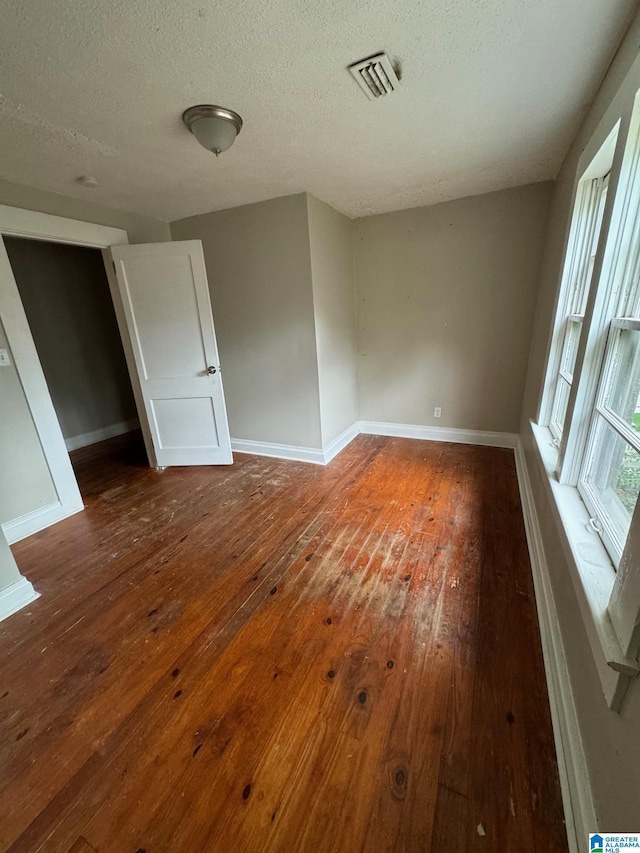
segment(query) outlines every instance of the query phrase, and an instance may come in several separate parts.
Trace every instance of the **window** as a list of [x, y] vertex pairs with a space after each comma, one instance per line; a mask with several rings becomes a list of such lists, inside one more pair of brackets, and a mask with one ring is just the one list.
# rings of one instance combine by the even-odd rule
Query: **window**
[[[608, 707], [619, 710], [631, 678], [640, 674], [640, 158], [640, 97], [637, 93], [625, 140], [616, 139], [624, 124], [621, 117], [578, 181], [538, 422], [531, 425], [549, 491], [561, 522], [568, 558], [567, 564]], [[595, 139], [586, 146], [593, 150]]]
[[568, 565], [603, 689], [610, 707], [619, 710], [630, 679], [640, 672], [640, 453], [640, 92], [637, 96], [624, 145], [617, 145], [618, 122], [578, 182], [538, 425], [532, 430], [571, 555]]
[[593, 516], [592, 525], [601, 536], [615, 566], [619, 563], [627, 536], [640, 487], [640, 319], [615, 318], [611, 321], [604, 363], [591, 423], [587, 447], [578, 485], [582, 497]]
[[[598, 191], [598, 201], [583, 201], [583, 220], [596, 236], [587, 233], [584, 239], [590, 250], [582, 252], [587, 273], [575, 277], [577, 283], [567, 298], [572, 308], [578, 306], [578, 312], [567, 317], [558, 381], [567, 385], [570, 391], [573, 384], [577, 350], [588, 301], [592, 308], [587, 331], [591, 338], [579, 381], [585, 393], [575, 396], [571, 430], [578, 435], [582, 423], [584, 440], [574, 440], [568, 459], [560, 458], [561, 468], [566, 472], [570, 467], [573, 454], [573, 470], [578, 472], [575, 483], [590, 515], [590, 524], [600, 536], [615, 569], [619, 565], [630, 528], [631, 519], [640, 489], [640, 135], [636, 132], [636, 140], [629, 140], [627, 156], [631, 163], [626, 184], [622, 179], [617, 192], [619, 212], [616, 222], [603, 237], [603, 245], [598, 247], [608, 187], [608, 177], [590, 182], [584, 190], [585, 196]], [[610, 257], [609, 271], [603, 263], [593, 278], [594, 294], [590, 293], [589, 284], [598, 248]], [[561, 434], [563, 450], [571, 445]], [[562, 416], [564, 425], [567, 408], [566, 403]]]
[[583, 181], [579, 184], [572, 224], [572, 236], [564, 290], [563, 318], [558, 331], [561, 342], [559, 365], [556, 377], [549, 427], [557, 445], [561, 441], [576, 360], [577, 351], [583, 324], [588, 294], [593, 272], [608, 186], [608, 175]]

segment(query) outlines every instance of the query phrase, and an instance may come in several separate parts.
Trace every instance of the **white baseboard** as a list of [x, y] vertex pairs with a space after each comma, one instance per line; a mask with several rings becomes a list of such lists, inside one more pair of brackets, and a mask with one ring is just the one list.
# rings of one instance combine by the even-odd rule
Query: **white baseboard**
[[471, 444], [476, 445], [515, 448], [518, 436], [514, 433], [482, 431], [441, 427], [367, 421], [358, 421], [359, 432], [363, 434], [378, 435], [425, 440]]
[[52, 525], [80, 511], [84, 508], [82, 504], [63, 507], [60, 501], [37, 509], [18, 518], [2, 524], [2, 529], [9, 544], [12, 544]]
[[323, 460], [324, 464], [328, 464], [336, 456], [355, 438], [359, 435], [360, 431], [357, 423], [354, 423], [345, 430], [331, 442], [323, 448]]
[[359, 434], [358, 424], [354, 423], [338, 436], [323, 449], [279, 444], [273, 443], [240, 439], [230, 439], [233, 452], [265, 456], [322, 465], [326, 465]]
[[10, 616], [35, 600], [39, 597], [39, 593], [36, 592], [31, 583], [27, 578], [22, 578], [4, 589], [0, 590], [0, 621]]
[[134, 430], [140, 428], [138, 417], [130, 420], [113, 424], [97, 430], [65, 439], [65, 443], [66, 447], [69, 452]]
[[556, 610], [541, 533], [523, 448], [520, 439], [515, 448], [516, 467], [533, 577], [557, 757], [570, 853], [580, 853], [587, 841], [589, 832], [596, 832], [597, 823], [586, 760], [578, 723], [567, 662]]
[[231, 438], [232, 451], [238, 453], [245, 453], [304, 462], [321, 465], [325, 465], [324, 454], [321, 449], [286, 445], [273, 443]]
[[515, 448], [518, 436], [513, 433], [494, 432], [367, 421], [358, 421], [350, 426], [323, 449], [319, 449], [240, 439], [231, 439], [231, 445], [234, 452], [274, 457], [323, 465], [327, 464], [359, 434], [364, 434], [446, 442], [450, 442], [511, 448]]

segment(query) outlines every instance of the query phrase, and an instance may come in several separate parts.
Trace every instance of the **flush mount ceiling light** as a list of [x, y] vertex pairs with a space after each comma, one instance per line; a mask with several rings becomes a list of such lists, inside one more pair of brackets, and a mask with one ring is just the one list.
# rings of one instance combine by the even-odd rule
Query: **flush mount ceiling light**
[[218, 156], [232, 145], [243, 124], [241, 117], [235, 112], [229, 109], [213, 105], [197, 105], [191, 107], [184, 112], [182, 118], [184, 123], [204, 148], [214, 153]]

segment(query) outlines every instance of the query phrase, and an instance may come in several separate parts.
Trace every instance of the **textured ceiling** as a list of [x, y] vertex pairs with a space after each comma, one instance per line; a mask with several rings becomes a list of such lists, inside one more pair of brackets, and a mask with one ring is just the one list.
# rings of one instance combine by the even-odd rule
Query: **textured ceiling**
[[[0, 177], [167, 220], [307, 190], [352, 217], [431, 203], [555, 177], [572, 137], [635, 8], [635, 0], [393, 0], [379, 5], [359, 0], [327, 0], [317, 3], [253, 0], [2, 0], [0, 39]], [[233, 148], [218, 159], [202, 150], [180, 122], [184, 108], [205, 101], [238, 110], [246, 123]], [[402, 68], [402, 88], [397, 94], [369, 102], [346, 70], [347, 64], [384, 49]], [[101, 186], [91, 191], [74, 182], [80, 174], [97, 175]]]

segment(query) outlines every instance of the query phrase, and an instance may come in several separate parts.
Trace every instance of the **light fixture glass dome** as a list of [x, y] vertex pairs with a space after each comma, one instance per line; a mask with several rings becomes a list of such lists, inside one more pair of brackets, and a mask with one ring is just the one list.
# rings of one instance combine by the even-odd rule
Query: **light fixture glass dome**
[[228, 149], [233, 143], [243, 124], [241, 117], [232, 110], [212, 105], [197, 105], [186, 110], [182, 117], [184, 123], [204, 148], [218, 155]]

